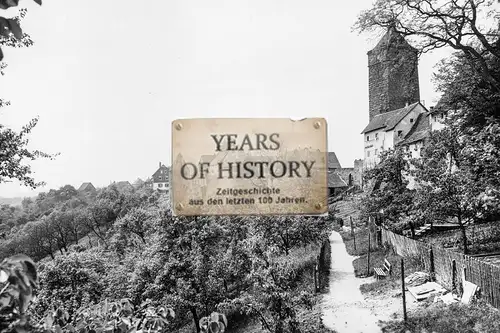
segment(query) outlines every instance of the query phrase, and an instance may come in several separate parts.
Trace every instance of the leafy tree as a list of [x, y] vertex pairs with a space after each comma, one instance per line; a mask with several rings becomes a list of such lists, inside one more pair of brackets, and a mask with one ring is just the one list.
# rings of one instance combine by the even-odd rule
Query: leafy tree
[[[380, 163], [373, 168], [366, 171], [365, 176], [365, 182], [372, 185], [372, 191], [367, 193], [363, 202], [362, 214], [366, 217], [382, 218], [386, 222], [389, 227], [396, 230], [401, 227], [400, 222], [404, 219], [411, 215], [414, 209], [413, 203], [414, 191], [408, 188], [409, 181], [408, 176], [410, 172], [410, 154], [405, 152], [403, 148], [399, 147], [394, 150], [387, 150], [382, 152], [380, 157], [381, 159]], [[414, 219], [406, 221], [414, 236], [415, 224]]]
[[371, 9], [362, 11], [354, 27], [359, 32], [371, 31], [378, 28], [393, 28], [404, 36], [411, 36], [416, 37], [417, 48], [423, 53], [438, 48], [449, 47], [462, 53], [469, 64], [482, 78], [496, 90], [500, 92], [500, 81], [498, 76], [492, 75], [492, 70], [487, 58], [500, 58], [500, 50], [498, 46], [499, 27], [498, 22], [498, 14], [495, 10], [494, 5], [497, 1], [491, 0], [463, 0], [453, 1], [431, 0], [376, 0]]
[[74, 231], [72, 227], [72, 220], [75, 218], [68, 212], [63, 212], [59, 210], [55, 210], [47, 217], [48, 223], [54, 239], [61, 254], [63, 254], [63, 249], [67, 254], [68, 248], [72, 241], [72, 234]]
[[468, 245], [466, 229], [468, 223], [476, 223], [482, 219], [483, 206], [480, 197], [481, 189], [475, 181], [475, 175], [466, 161], [462, 153], [464, 143], [462, 139], [453, 128], [448, 128], [432, 133], [422, 154], [422, 159], [415, 162], [415, 176], [420, 185], [417, 196], [422, 212], [435, 218], [446, 221], [452, 217], [460, 227], [462, 235], [464, 253], [468, 253]]
[[304, 246], [313, 243], [319, 243], [323, 242], [328, 231], [326, 220], [322, 219], [314, 220], [301, 217], [287, 217], [276, 217], [271, 221], [266, 217], [257, 217], [255, 220], [255, 227], [257, 232], [262, 239], [266, 240], [267, 244], [272, 247], [276, 247], [279, 251], [287, 255], [289, 254], [291, 249], [297, 246]]
[[[48, 154], [38, 150], [30, 150], [27, 148], [29, 141], [27, 137], [38, 122], [38, 118], [34, 118], [17, 133], [11, 129], [0, 124], [0, 183], [11, 181], [14, 179], [18, 180], [26, 186], [35, 188], [45, 184], [44, 182], [36, 182], [31, 175], [31, 166], [24, 164], [24, 160], [34, 160], [40, 158], [46, 158], [53, 159], [56, 155]], [[22, 31], [19, 23], [21, 18], [25, 16], [27, 10], [21, 10], [18, 17], [10, 18], [0, 17], [0, 61], [3, 60], [3, 54], [1, 46], [18, 47], [31, 46], [33, 43], [30, 37]], [[7, 9], [18, 5], [19, 0], [2, 0], [0, 3], [0, 9]], [[9, 105], [10, 103], [0, 99], [0, 107]], [[2, 75], [6, 65], [2, 63], [0, 70]], [[41, 5], [41, 0], [34, 1]]]
[[38, 276], [34, 262], [28, 256], [21, 254], [4, 259], [0, 264], [0, 332], [21, 332], [32, 331], [34, 328], [29, 321], [30, 317], [26, 312], [34, 295], [34, 291], [38, 286]]
[[16, 179], [23, 183], [26, 186], [33, 188], [33, 189], [45, 184], [44, 182], [36, 182], [31, 175], [31, 166], [22, 163], [27, 159], [32, 160], [43, 158], [54, 159], [56, 155], [52, 155], [36, 150], [30, 150], [27, 148], [29, 141], [26, 137], [36, 125], [39, 118], [35, 118], [18, 133], [0, 124], [0, 183], [7, 182]]

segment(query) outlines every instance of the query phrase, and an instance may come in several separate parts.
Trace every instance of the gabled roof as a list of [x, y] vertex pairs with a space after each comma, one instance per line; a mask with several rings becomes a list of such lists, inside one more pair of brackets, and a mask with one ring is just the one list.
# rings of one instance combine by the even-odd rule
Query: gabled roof
[[328, 174], [328, 188], [339, 188], [348, 187], [347, 183], [336, 173], [333, 171], [329, 171]]
[[162, 164], [152, 176], [152, 181], [156, 183], [159, 182], [166, 182], [169, 177], [170, 179], [170, 168]]
[[384, 129], [386, 131], [392, 130], [404, 117], [418, 105], [421, 103], [417, 102], [406, 106], [406, 107], [387, 112], [374, 116], [370, 122], [361, 133], [362, 134], [376, 130], [380, 129]]
[[114, 183], [119, 190], [122, 190], [128, 188], [133, 188], [133, 187], [130, 183], [129, 181], [120, 181], [115, 183]]
[[332, 168], [339, 169], [341, 168], [341, 166], [335, 152], [328, 152], [328, 156], [327, 167], [330, 169], [334, 169]]
[[79, 187], [78, 191], [92, 191], [96, 190], [92, 183], [88, 182], [85, 182]]
[[419, 114], [414, 124], [410, 130], [402, 141], [397, 144], [401, 145], [405, 145], [417, 142], [422, 140], [426, 138], [429, 134], [431, 129], [429, 121], [429, 113], [422, 113], [424, 114]]

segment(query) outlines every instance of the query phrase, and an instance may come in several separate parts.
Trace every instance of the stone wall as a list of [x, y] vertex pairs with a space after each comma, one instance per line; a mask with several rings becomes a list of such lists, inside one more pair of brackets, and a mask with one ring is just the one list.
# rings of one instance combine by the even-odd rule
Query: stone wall
[[417, 50], [407, 43], [403, 36], [396, 32], [389, 30], [373, 50], [368, 52], [369, 81], [369, 119], [371, 120], [375, 115], [405, 107], [406, 103], [411, 104], [420, 100], [419, 91]]
[[[350, 186], [354, 185], [355, 186], [362, 187], [362, 160], [356, 160], [355, 163], [355, 167], [343, 168], [335, 170], [336, 173]], [[352, 184], [349, 184], [349, 175], [351, 175], [352, 179]], [[360, 163], [356, 161], [361, 161], [361, 163]]]

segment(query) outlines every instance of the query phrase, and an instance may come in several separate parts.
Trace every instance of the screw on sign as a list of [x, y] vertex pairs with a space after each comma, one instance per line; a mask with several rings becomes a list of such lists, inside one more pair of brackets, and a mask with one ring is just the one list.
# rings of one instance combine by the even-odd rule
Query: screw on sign
[[199, 323], [201, 332], [206, 333], [224, 333], [226, 329], [227, 325], [227, 320], [225, 314], [214, 312], [209, 316], [201, 318]]

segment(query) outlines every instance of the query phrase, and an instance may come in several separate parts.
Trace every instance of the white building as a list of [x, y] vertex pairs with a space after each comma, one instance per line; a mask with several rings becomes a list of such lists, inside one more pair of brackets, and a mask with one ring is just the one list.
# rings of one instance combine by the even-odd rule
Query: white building
[[421, 114], [427, 113], [427, 110], [419, 101], [403, 108], [384, 113], [374, 116], [362, 132], [364, 136], [364, 169], [372, 168], [380, 162], [380, 153], [385, 150], [393, 149], [401, 142], [405, 140], [408, 135], [415, 127], [418, 119]]

